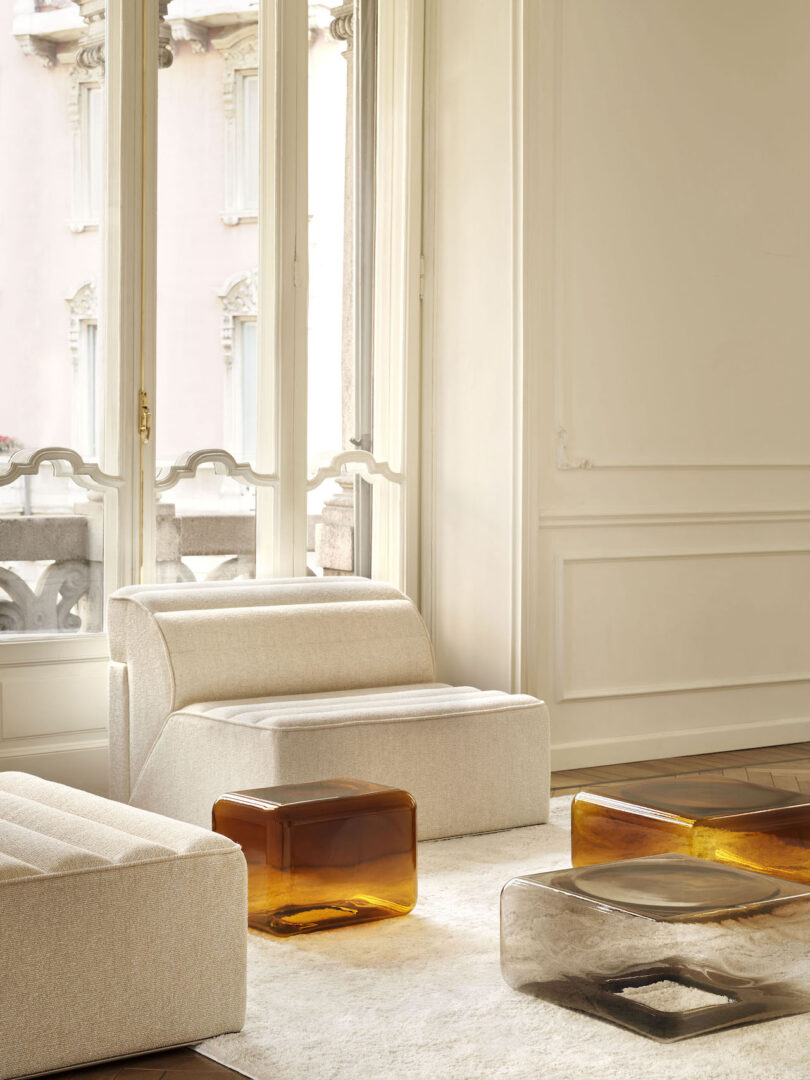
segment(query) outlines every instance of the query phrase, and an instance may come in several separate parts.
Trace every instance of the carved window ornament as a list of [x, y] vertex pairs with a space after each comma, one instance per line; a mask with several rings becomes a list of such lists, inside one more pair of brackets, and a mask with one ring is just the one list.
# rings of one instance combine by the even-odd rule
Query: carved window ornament
[[[50, 4], [40, 7], [36, 0], [15, 0], [13, 5], [12, 32], [24, 54], [35, 57], [48, 69], [59, 63], [73, 63], [80, 70], [103, 79], [105, 63], [106, 9], [107, 0], [77, 0], [73, 3]], [[173, 59], [171, 44], [172, 33], [166, 17], [169, 0], [158, 0], [159, 18], [158, 64], [161, 69], [171, 66]], [[64, 13], [55, 9], [64, 8]], [[55, 13], [60, 16], [54, 21]]]
[[[103, 78], [105, 61], [106, 15], [106, 0], [75, 0], [88, 27], [79, 40], [74, 62], [80, 70], [99, 73]], [[171, 46], [171, 29], [165, 21], [169, 0], [159, 0], [158, 65], [161, 69], [170, 67], [173, 61], [173, 54]]]
[[15, 34], [16, 39], [24, 55], [37, 58], [44, 68], [52, 68], [57, 60], [57, 43], [42, 36], [27, 34]]
[[234, 32], [212, 40], [211, 44], [221, 53], [224, 61], [223, 98], [225, 125], [225, 206], [221, 214], [222, 221], [227, 225], [237, 225], [243, 222], [256, 222], [258, 218], [258, 28], [255, 23]]
[[346, 53], [353, 51], [354, 43], [354, 2], [331, 8], [332, 21], [330, 25], [330, 33], [335, 40], [346, 42]]
[[71, 408], [71, 428], [73, 445], [85, 458], [97, 458], [100, 445], [100, 411], [96, 405], [101, 399], [102, 368], [98, 343], [98, 297], [95, 282], [91, 279], [83, 282], [72, 295], [66, 298], [69, 308], [69, 348], [73, 371], [73, 384]]
[[196, 54], [203, 54], [208, 50], [209, 42], [209, 32], [208, 27], [196, 21], [185, 18], [171, 18], [167, 20], [170, 26], [172, 38], [175, 42], [186, 42], [190, 47], [192, 52]]
[[222, 304], [221, 341], [225, 373], [225, 444], [241, 456], [247, 456], [255, 443], [255, 433], [248, 430], [252, 423], [255, 428], [255, 419], [246, 414], [246, 405], [252, 391], [255, 406], [255, 387], [245, 387], [246, 377], [256, 381], [256, 365], [246, 364], [244, 349], [246, 336], [243, 329], [246, 323], [255, 323], [258, 310], [258, 268], [231, 276], [223, 285], [218, 294]]

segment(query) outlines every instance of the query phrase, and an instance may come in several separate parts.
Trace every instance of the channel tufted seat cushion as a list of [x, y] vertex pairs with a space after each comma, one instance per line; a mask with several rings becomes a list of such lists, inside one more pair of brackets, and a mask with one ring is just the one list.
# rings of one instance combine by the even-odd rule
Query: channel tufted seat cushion
[[241, 848], [215, 833], [21, 773], [0, 772], [0, 965], [3, 992], [0, 1013], [0, 1080], [42, 1073], [191, 1042], [240, 1029], [244, 1021], [246, 942], [246, 870]]
[[111, 775], [115, 798], [208, 827], [213, 804], [224, 792], [346, 776], [406, 789], [416, 797], [421, 840], [540, 823], [547, 818], [549, 779], [549, 721], [545, 704], [532, 697], [438, 683], [431, 641], [417, 608], [406, 596], [388, 584], [348, 577], [130, 587], [112, 595], [109, 606]]
[[[526, 824], [526, 817], [544, 817], [548, 789], [545, 706], [531, 697], [433, 683], [317, 694], [193, 704], [171, 715], [133, 791], [133, 802], [159, 809], [162, 814], [209, 821], [213, 804], [223, 792], [337, 776], [358, 776], [410, 791], [417, 800], [419, 836], [424, 839], [490, 830], [496, 820], [502, 829]], [[164, 779], [178, 759], [184, 764], [168, 784]]]

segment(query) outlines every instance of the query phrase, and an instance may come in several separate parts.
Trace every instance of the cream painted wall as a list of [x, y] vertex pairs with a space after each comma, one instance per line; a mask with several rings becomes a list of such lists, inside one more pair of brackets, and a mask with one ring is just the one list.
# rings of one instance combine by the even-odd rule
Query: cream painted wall
[[[657, 0], [588, 4], [567, 0], [505, 0], [487, 9], [436, 2], [430, 48], [438, 60], [433, 99], [436, 132], [427, 145], [434, 158], [433, 276], [426, 344], [436, 390], [433, 568], [434, 624], [444, 676], [480, 684], [505, 670], [512, 554], [501, 530], [521, 503], [525, 541], [521, 574], [522, 683], [551, 704], [556, 768], [801, 740], [810, 729], [805, 580], [810, 564], [810, 430], [806, 421], [810, 335], [810, 134], [804, 119], [810, 105], [810, 9], [803, 0]], [[523, 405], [512, 389], [514, 340], [509, 320], [511, 219], [519, 223]], [[511, 407], [523, 416], [525, 497], [512, 501], [507, 445]], [[509, 148], [509, 118], [518, 118], [520, 138]], [[509, 39], [510, 17], [519, 23], [514, 49]]]
[[433, 636], [441, 679], [507, 689], [512, 678], [513, 468], [513, 405], [512, 142], [511, 121], [512, 97], [510, 4], [501, 0], [503, 17], [492, 18], [492, 5], [481, 0], [428, 0], [426, 18], [427, 77], [425, 354], [423, 491], [425, 532], [423, 605]]

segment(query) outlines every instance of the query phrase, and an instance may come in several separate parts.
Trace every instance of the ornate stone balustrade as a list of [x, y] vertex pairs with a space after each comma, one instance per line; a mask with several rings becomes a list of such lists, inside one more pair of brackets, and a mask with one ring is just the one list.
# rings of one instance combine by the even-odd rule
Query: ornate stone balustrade
[[[0, 515], [0, 633], [94, 632], [103, 629], [103, 505], [99, 500], [76, 504], [73, 514], [45, 515]], [[174, 505], [158, 503], [157, 554], [158, 581], [196, 580], [196, 574], [183, 558], [206, 557], [206, 580], [230, 579], [255, 574], [255, 524], [253, 514], [184, 514], [177, 517]]]
[[157, 579], [163, 583], [196, 580], [197, 576], [187, 563], [183, 562], [184, 557], [227, 557], [205, 573], [206, 580], [222, 580], [255, 575], [255, 519], [253, 514], [184, 514], [176, 517], [174, 505], [160, 503], [158, 507], [157, 530]]
[[[43, 515], [37, 516], [0, 517], [0, 631], [10, 633], [89, 630], [100, 629], [100, 574], [95, 573], [90, 558], [90, 519], [82, 515]], [[44, 569], [36, 568], [37, 578], [35, 583], [14, 570], [8, 564], [38, 564], [49, 563]], [[91, 597], [95, 602], [96, 610], [92, 609]]]

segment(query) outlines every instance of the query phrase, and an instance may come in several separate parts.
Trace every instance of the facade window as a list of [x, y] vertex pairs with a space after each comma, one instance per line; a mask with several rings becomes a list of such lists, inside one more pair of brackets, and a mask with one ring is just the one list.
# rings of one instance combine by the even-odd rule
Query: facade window
[[257, 346], [258, 270], [254, 269], [227, 279], [219, 293], [222, 309], [221, 339], [222, 343], [225, 381], [225, 403], [224, 446], [237, 460], [255, 463], [256, 457], [258, 410], [258, 357]]
[[98, 344], [98, 304], [96, 287], [94, 281], [86, 281], [68, 299], [70, 318], [69, 344], [73, 371], [71, 413], [71, 441], [73, 448], [86, 458], [97, 460], [100, 454], [101, 437], [100, 428], [101, 411], [99, 407], [102, 369]]
[[82, 364], [84, 379], [84, 385], [82, 389], [84, 414], [85, 418], [83, 436], [83, 445], [80, 449], [85, 457], [98, 458], [97, 415], [96, 403], [97, 399], [96, 387], [97, 373], [97, 322], [88, 320], [82, 324]]
[[69, 106], [73, 137], [73, 201], [70, 228], [76, 232], [98, 227], [101, 220], [104, 158], [104, 91], [100, 82], [87, 80], [87, 74], [75, 69], [71, 74]]
[[259, 136], [259, 87], [258, 72], [240, 72], [238, 76], [239, 119], [237, 127], [238, 145], [237, 180], [238, 206], [245, 215], [255, 216], [258, 212], [259, 182], [259, 163], [258, 158]]
[[221, 216], [224, 223], [230, 225], [257, 221], [259, 170], [259, 104], [258, 37], [257, 29], [254, 25], [211, 41], [213, 46], [222, 53], [224, 64], [223, 87], [223, 101], [225, 125], [225, 204]]

